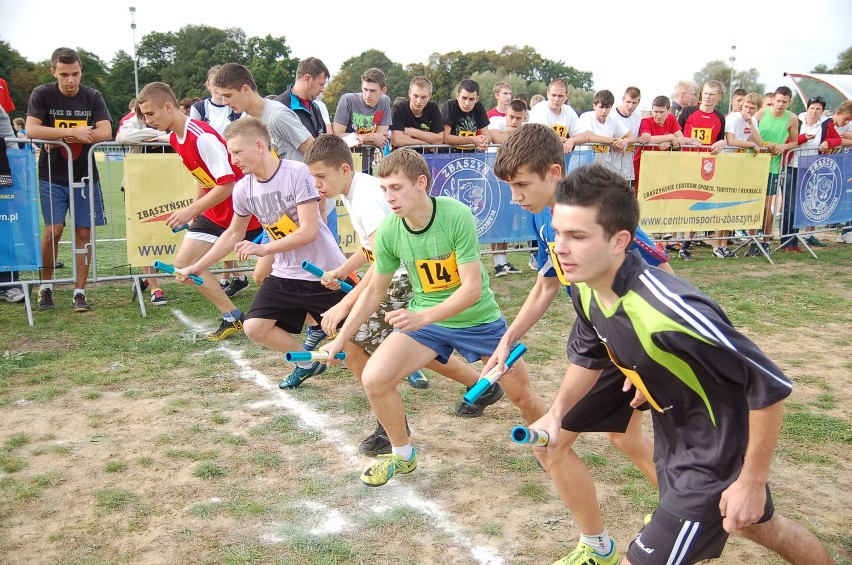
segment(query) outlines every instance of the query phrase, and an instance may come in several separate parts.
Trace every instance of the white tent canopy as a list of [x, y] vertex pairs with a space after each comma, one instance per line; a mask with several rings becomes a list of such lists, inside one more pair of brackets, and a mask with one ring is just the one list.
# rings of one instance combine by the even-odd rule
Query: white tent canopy
[[791, 78], [799, 95], [805, 104], [809, 99], [820, 96], [826, 100], [826, 112], [830, 115], [843, 102], [852, 98], [852, 75], [825, 74], [783, 73]]

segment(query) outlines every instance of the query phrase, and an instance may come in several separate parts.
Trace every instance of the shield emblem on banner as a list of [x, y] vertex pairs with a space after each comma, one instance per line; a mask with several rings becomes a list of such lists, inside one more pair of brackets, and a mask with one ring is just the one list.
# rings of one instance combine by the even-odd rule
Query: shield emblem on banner
[[715, 171], [715, 158], [702, 158], [701, 167], [701, 175], [703, 180], [708, 181], [712, 179], [714, 175]]

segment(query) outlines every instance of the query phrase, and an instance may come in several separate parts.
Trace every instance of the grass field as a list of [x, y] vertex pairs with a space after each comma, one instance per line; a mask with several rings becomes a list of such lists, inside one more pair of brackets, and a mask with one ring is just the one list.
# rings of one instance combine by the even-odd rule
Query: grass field
[[[401, 386], [419, 456], [418, 470], [376, 490], [362, 486], [357, 476], [371, 460], [357, 454], [357, 445], [375, 426], [362, 390], [344, 368], [335, 368], [290, 393], [278, 390], [276, 382], [292, 370], [279, 356], [241, 336], [213, 344], [203, 337], [217, 325], [212, 308], [190, 287], [169, 282], [164, 286], [171, 303], [140, 316], [129, 282], [96, 284], [87, 292], [95, 310], [77, 315], [70, 307], [70, 288], [57, 289], [55, 312], [35, 313], [35, 327], [28, 327], [22, 305], [0, 303], [0, 419], [0, 563], [253, 563], [310, 564], [551, 563], [576, 545], [575, 524], [529, 450], [511, 443], [508, 433], [522, 418], [506, 399], [487, 410], [481, 419], [459, 419], [452, 413], [464, 389], [431, 373], [427, 391]], [[852, 252], [834, 243], [815, 259], [802, 255], [778, 258], [775, 268], [758, 259], [714, 260], [702, 249], [693, 263], [674, 262], [674, 268], [718, 300], [734, 322], [777, 362], [797, 386], [788, 401], [771, 481], [778, 511], [802, 521], [818, 535], [841, 564], [852, 565], [852, 412]], [[582, 437], [576, 449], [593, 471], [607, 526], [623, 551], [655, 504], [656, 492], [634, 467], [600, 435]], [[564, 367], [564, 344], [573, 316], [569, 301], [562, 296], [526, 339], [535, 387], [549, 400], [558, 386]], [[491, 281], [505, 316], [512, 320], [535, 280], [530, 271]], [[719, 563], [781, 563], [778, 558], [744, 540], [733, 537]], [[235, 298], [241, 309], [249, 306], [252, 288]], [[509, 260], [524, 266], [526, 255], [514, 252]]]

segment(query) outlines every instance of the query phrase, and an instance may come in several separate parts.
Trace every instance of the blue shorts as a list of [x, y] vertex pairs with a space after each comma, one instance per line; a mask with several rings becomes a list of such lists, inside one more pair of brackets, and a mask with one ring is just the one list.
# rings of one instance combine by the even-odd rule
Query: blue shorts
[[[41, 207], [45, 225], [65, 224], [65, 219], [70, 207], [70, 195], [71, 189], [65, 185], [54, 184], [47, 181], [40, 181], [39, 187]], [[75, 212], [74, 223], [75, 227], [92, 227], [92, 219], [90, 212], [90, 202], [87, 185], [83, 189], [75, 188], [73, 192]], [[94, 217], [94, 226], [101, 226], [106, 224], [106, 217], [104, 211], [104, 205], [100, 182], [94, 182], [93, 187]]]
[[330, 212], [327, 217], [327, 224], [333, 236], [335, 242], [339, 242], [337, 243], [340, 244], [338, 232], [338, 214], [335, 206], [335, 209]]
[[428, 325], [416, 331], [404, 334], [421, 344], [431, 349], [437, 353], [436, 359], [443, 364], [447, 363], [454, 349], [470, 363], [479, 360], [483, 357], [490, 357], [495, 351], [507, 329], [506, 321], [502, 317], [496, 321], [466, 328], [450, 328], [433, 324]]

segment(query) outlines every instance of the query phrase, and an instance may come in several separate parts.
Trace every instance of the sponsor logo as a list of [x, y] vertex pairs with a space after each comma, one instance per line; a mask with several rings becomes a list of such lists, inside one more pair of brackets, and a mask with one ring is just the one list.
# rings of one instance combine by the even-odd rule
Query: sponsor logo
[[715, 173], [715, 158], [702, 158], [701, 165], [701, 175], [703, 180], [708, 181], [712, 179]]
[[482, 158], [468, 157], [460, 157], [447, 162], [435, 175], [433, 194], [451, 197], [465, 204], [469, 207], [475, 218], [477, 235], [482, 236], [494, 223], [501, 205], [501, 194], [497, 178], [483, 156]]
[[636, 536], [635, 541], [636, 546], [638, 547], [647, 554], [652, 554], [655, 550], [655, 549], [647, 546], [643, 543], [641, 537], [641, 533]]
[[820, 222], [831, 216], [840, 202], [842, 194], [842, 180], [840, 167], [834, 159], [822, 157], [815, 160], [803, 174], [799, 195], [802, 212], [810, 222]]

